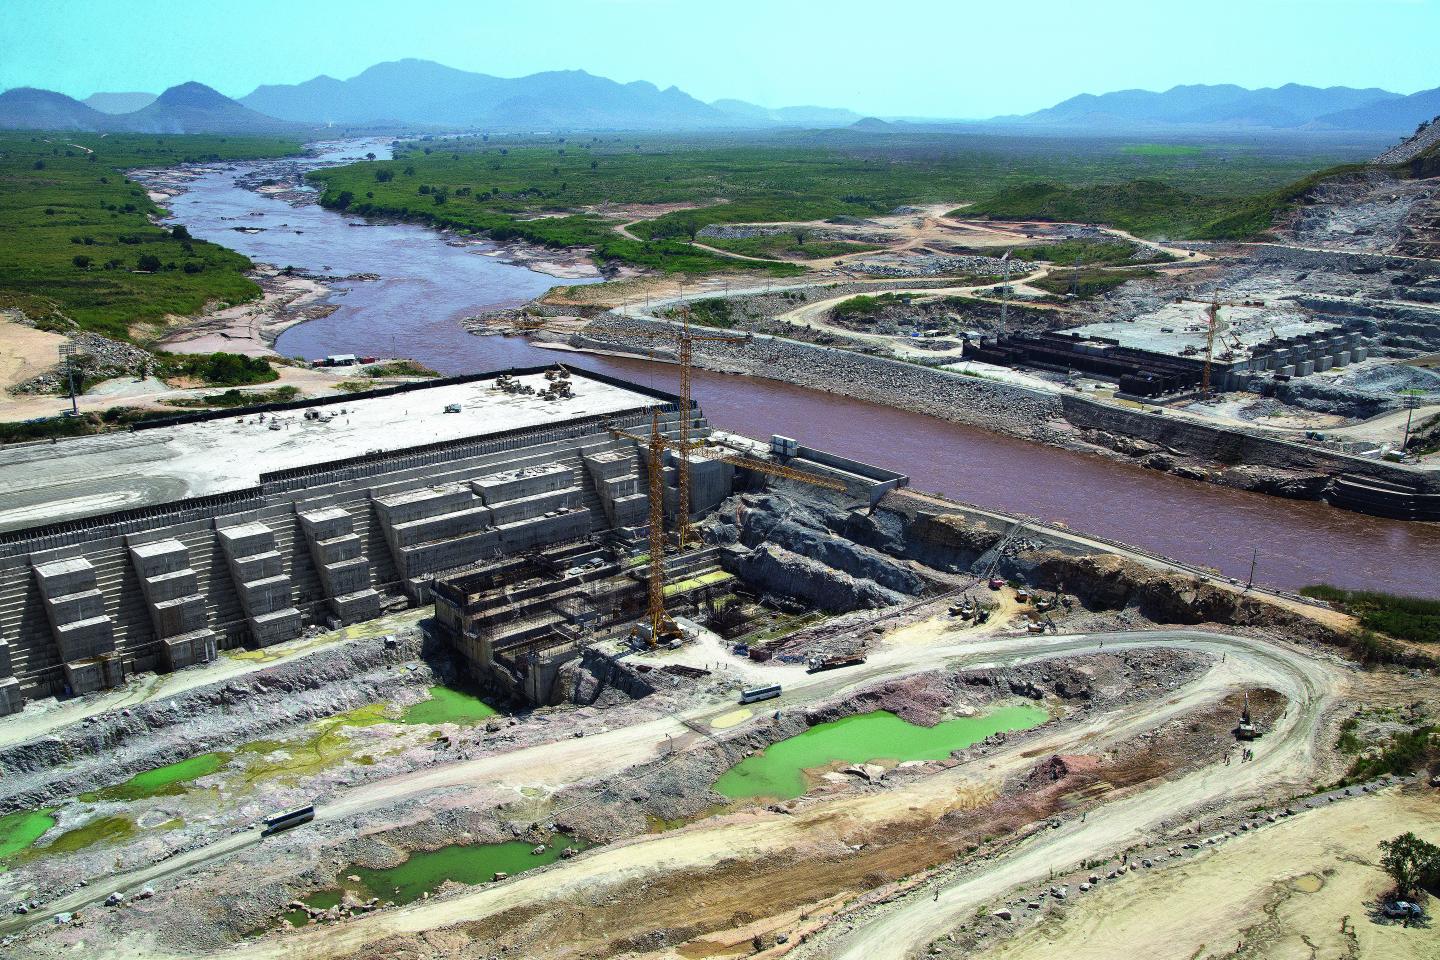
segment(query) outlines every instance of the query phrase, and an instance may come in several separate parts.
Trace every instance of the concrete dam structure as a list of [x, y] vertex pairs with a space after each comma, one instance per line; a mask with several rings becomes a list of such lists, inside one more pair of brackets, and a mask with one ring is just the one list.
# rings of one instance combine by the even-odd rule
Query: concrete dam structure
[[[426, 601], [431, 579], [439, 572], [589, 537], [595, 532], [645, 523], [648, 500], [633, 442], [611, 437], [608, 427], [647, 430], [657, 408], [663, 429], [675, 430], [679, 413], [675, 396], [593, 374], [574, 374], [569, 398], [541, 399], [548, 380], [539, 369], [510, 371], [507, 390], [491, 375], [415, 384], [351, 400], [337, 399], [176, 418], [135, 432], [9, 449], [0, 460], [0, 715], [18, 709], [26, 699], [114, 687], [136, 671], [180, 669], [241, 645], [265, 646], [294, 638], [309, 624], [348, 624], [373, 618], [387, 606]], [[23, 522], [38, 515], [70, 518], [35, 526]], [[697, 407], [691, 433], [710, 432]], [[598, 475], [585, 459], [610, 465]], [[94, 509], [125, 502], [123, 511]]]
[[[0, 450], [0, 716], [20, 709], [26, 699], [83, 694], [117, 686], [139, 671], [170, 671], [213, 660], [223, 649], [284, 643], [314, 624], [335, 627], [376, 618], [386, 609], [431, 602], [436, 579], [517, 559], [610, 541], [625, 549], [643, 543], [649, 524], [649, 460], [636, 441], [613, 433], [647, 434], [654, 423], [667, 438], [678, 434], [682, 415], [675, 395], [594, 373], [532, 368], [410, 384], [349, 399], [332, 397], [232, 411], [199, 413], [140, 424], [133, 431]], [[903, 476], [798, 446], [780, 459], [839, 479], [866, 502], [907, 480]], [[692, 461], [691, 514], [710, 511], [735, 488], [736, 469], [697, 457]], [[673, 520], [678, 505], [676, 460], [671, 453], [660, 467], [665, 514]], [[700, 441], [713, 433], [697, 404], [690, 412], [690, 437]], [[754, 451], [764, 445], [731, 437]]]

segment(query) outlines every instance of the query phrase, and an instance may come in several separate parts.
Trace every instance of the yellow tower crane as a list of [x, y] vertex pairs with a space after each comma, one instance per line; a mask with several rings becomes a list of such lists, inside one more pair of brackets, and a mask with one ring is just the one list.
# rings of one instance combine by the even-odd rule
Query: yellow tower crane
[[[609, 431], [615, 437], [629, 439], [646, 447], [648, 452], [649, 529], [648, 533], [649, 563], [647, 618], [651, 629], [649, 644], [655, 646], [661, 637], [674, 637], [679, 632], [664, 608], [664, 554], [666, 545], [663, 505], [663, 461], [666, 450], [680, 451], [682, 463], [687, 454], [695, 454], [769, 476], [788, 479], [839, 492], [845, 492], [847, 486], [839, 480], [754, 459], [701, 442], [673, 440], [662, 433], [659, 424], [659, 411], [653, 410], [649, 437], [612, 427]], [[688, 518], [680, 526], [679, 543], [683, 547]]]
[[677, 357], [680, 368], [680, 407], [682, 414], [679, 431], [678, 485], [679, 499], [677, 514], [679, 548], [683, 550], [690, 540], [690, 472], [687, 451], [691, 447], [689, 433], [693, 418], [692, 399], [693, 344], [697, 342], [740, 343], [749, 341], [749, 336], [728, 335], [692, 332], [689, 320], [690, 310], [683, 307], [681, 327], [660, 330], [642, 329], [627, 331], [624, 335], [656, 339], [673, 340], [677, 347]]

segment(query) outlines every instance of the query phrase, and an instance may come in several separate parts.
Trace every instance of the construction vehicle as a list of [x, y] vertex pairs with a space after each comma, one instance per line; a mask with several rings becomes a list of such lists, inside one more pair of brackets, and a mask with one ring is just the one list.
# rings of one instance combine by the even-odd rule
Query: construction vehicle
[[812, 657], [807, 660], [807, 672], [814, 673], [863, 664], [867, 661], [867, 656], [861, 653], [826, 658], [818, 657]]
[[[647, 448], [649, 515], [648, 523], [649, 573], [647, 617], [649, 636], [640, 636], [653, 648], [663, 640], [677, 639], [684, 636], [664, 608], [664, 555], [667, 544], [664, 527], [664, 492], [663, 475], [664, 455], [667, 450], [680, 450], [682, 463], [690, 453], [766, 475], [789, 479], [841, 492], [847, 489], [843, 482], [811, 473], [753, 459], [699, 442], [673, 440], [660, 432], [658, 408], [652, 410], [651, 430], [648, 437], [611, 427], [609, 431], [612, 436], [631, 440]], [[689, 503], [682, 503], [682, 509], [677, 519], [681, 533], [677, 538], [683, 548], [684, 532], [689, 523], [689, 516], [683, 512]], [[688, 408], [681, 421], [688, 419]]]
[[1259, 732], [1253, 721], [1249, 704], [1247, 691], [1245, 695], [1241, 717], [1235, 732], [1236, 740], [1252, 741], [1258, 738]]

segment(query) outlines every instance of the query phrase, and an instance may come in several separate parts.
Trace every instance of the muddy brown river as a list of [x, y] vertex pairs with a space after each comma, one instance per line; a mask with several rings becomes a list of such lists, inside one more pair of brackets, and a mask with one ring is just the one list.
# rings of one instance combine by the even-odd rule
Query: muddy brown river
[[[1246, 578], [1255, 555], [1257, 582], [1290, 589], [1319, 582], [1440, 597], [1440, 526], [1383, 520], [1308, 502], [1290, 501], [1189, 481], [1095, 456], [1049, 448], [918, 414], [768, 380], [695, 371], [695, 392], [712, 424], [761, 439], [781, 432], [809, 445], [906, 472], [915, 487], [1002, 511], [1021, 513]], [[192, 234], [237, 249], [256, 260], [334, 274], [379, 274], [380, 280], [339, 284], [333, 299], [340, 308], [328, 317], [287, 329], [275, 344], [280, 353], [313, 358], [335, 353], [413, 357], [448, 375], [560, 361], [673, 390], [678, 389], [675, 366], [542, 350], [517, 337], [471, 336], [458, 325], [462, 318], [486, 309], [523, 303], [562, 281], [483, 255], [483, 248], [449, 246], [439, 233], [414, 225], [374, 225], [315, 206], [296, 207], [237, 187], [234, 179], [251, 168], [243, 164], [202, 175], [170, 207]], [[379, 141], [325, 146], [322, 159], [341, 160], [389, 150]], [[262, 228], [258, 233], [240, 233], [235, 227]]]

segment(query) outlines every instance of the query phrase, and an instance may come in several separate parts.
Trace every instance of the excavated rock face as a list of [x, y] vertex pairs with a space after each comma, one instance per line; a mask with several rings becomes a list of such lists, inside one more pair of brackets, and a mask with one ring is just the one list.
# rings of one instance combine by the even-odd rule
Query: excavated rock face
[[811, 557], [796, 553], [774, 544], [766, 543], [757, 547], [739, 561], [739, 573], [742, 578], [774, 592], [804, 600], [820, 609], [832, 612], [845, 612], [893, 605], [904, 601], [903, 595], [879, 585], [873, 580], [857, 578]]
[[742, 544], [753, 549], [749, 556], [739, 561], [739, 575], [772, 591], [808, 601], [826, 610], [839, 612], [890, 605], [922, 592], [927, 582], [909, 566], [887, 555], [866, 542], [886, 543], [886, 538], [845, 512], [812, 505], [777, 494], [747, 494], [724, 503], [704, 529], [710, 542]]

